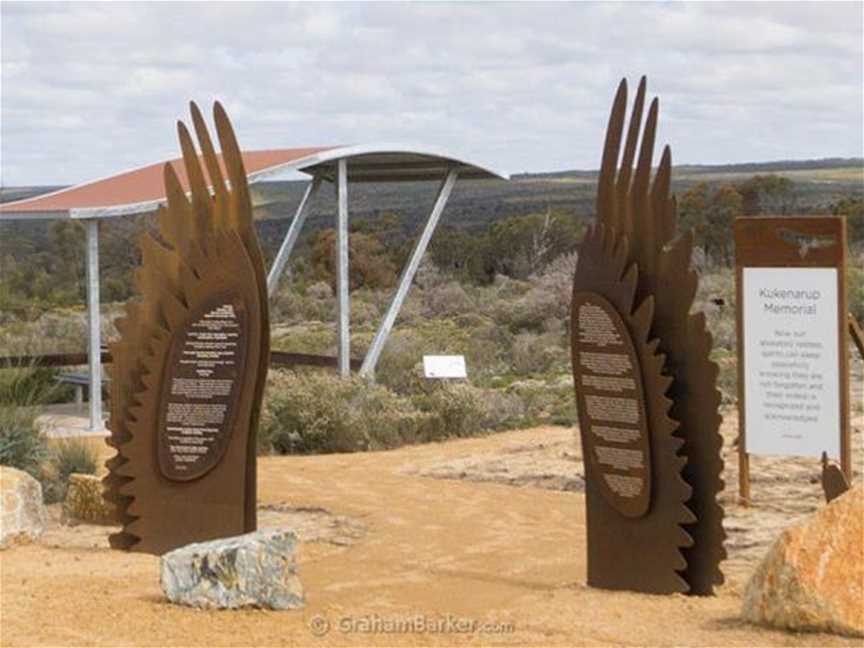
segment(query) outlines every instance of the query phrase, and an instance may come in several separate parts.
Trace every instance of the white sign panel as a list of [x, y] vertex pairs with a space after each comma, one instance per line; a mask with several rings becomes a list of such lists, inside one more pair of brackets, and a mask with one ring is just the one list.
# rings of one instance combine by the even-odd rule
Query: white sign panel
[[423, 357], [424, 367], [424, 373], [426, 378], [467, 378], [465, 359], [463, 355], [452, 356], [438, 355], [428, 355]]
[[840, 457], [840, 368], [839, 363], [837, 270], [824, 268], [745, 268], [743, 272], [743, 329], [745, 389], [746, 452], [756, 454], [820, 457], [823, 451], [833, 458]]

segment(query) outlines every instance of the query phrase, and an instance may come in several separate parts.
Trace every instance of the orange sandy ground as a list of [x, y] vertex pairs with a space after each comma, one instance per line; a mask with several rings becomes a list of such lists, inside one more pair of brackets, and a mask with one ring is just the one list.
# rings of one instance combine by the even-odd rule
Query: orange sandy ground
[[[578, 493], [414, 476], [403, 471], [406, 466], [496, 450], [570, 432], [542, 428], [376, 453], [328, 456], [261, 458], [259, 465], [259, 495], [261, 503], [323, 508], [358, 521], [367, 528], [364, 537], [346, 547], [322, 542], [301, 544], [300, 575], [306, 589], [307, 607], [299, 611], [202, 611], [169, 605], [160, 594], [158, 557], [108, 550], [105, 527], [54, 527], [39, 543], [0, 552], [0, 645], [104, 646], [449, 645], [680, 645], [697, 646], [862, 645], [857, 641], [819, 634], [788, 634], [742, 623], [739, 619], [743, 578], [731, 578], [716, 597], [653, 596], [595, 590], [586, 587], [584, 502]], [[350, 620], [377, 619], [379, 625], [420, 615], [431, 621], [451, 615], [480, 623], [509, 624], [513, 632], [384, 632], [347, 632]], [[309, 629], [321, 615], [332, 629], [320, 638]], [[78, 533], [77, 542], [63, 537]]]

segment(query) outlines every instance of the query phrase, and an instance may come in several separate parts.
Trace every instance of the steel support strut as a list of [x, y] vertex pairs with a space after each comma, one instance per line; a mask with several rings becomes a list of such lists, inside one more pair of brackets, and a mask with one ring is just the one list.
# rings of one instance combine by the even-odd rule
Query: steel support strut
[[297, 210], [267, 277], [268, 296], [272, 297], [275, 292], [277, 285], [295, 245], [307, 216], [309, 203], [317, 192], [321, 183], [321, 177], [316, 175], [308, 184]]
[[95, 219], [85, 220], [86, 234], [87, 287], [88, 319], [88, 347], [90, 394], [89, 398], [90, 430], [96, 432], [103, 431], [104, 427], [102, 416], [102, 378], [101, 355], [100, 300], [99, 261], [99, 221]]
[[457, 179], [458, 173], [455, 169], [451, 169], [447, 174], [439, 190], [435, 203], [422, 232], [415, 245], [400, 278], [396, 292], [367, 353], [360, 371], [361, 375], [368, 376], [374, 375], [375, 368], [400, 310], [409, 291], [416, 273]]
[[338, 209], [336, 238], [337, 272], [336, 282], [337, 294], [337, 319], [338, 369], [341, 376], [346, 377], [350, 376], [350, 333], [349, 258], [348, 205], [347, 182], [347, 160], [343, 158], [338, 161], [337, 194]]

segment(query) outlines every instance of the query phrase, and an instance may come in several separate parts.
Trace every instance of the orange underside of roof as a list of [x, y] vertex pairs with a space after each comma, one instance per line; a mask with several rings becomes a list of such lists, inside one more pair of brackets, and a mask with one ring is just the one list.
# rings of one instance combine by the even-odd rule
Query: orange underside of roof
[[[42, 196], [0, 205], [0, 212], [61, 212], [76, 209], [111, 207], [164, 199], [165, 195], [163, 173], [165, 163], [161, 162], [103, 179], [80, 185]], [[269, 168], [276, 167], [327, 150], [333, 147], [309, 147], [271, 150], [247, 151], [242, 154], [247, 174], [253, 174]], [[182, 159], [174, 159], [167, 163], [172, 165], [184, 187], [188, 192], [188, 181]], [[219, 160], [224, 172], [224, 165], [220, 153]]]

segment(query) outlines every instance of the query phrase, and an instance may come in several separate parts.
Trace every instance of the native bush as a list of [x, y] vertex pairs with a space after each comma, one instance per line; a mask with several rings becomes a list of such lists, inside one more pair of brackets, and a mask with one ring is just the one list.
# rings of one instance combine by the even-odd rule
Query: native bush
[[512, 360], [511, 365], [514, 373], [523, 375], [527, 374], [544, 373], [557, 364], [569, 361], [569, 354], [561, 344], [561, 335], [554, 333], [537, 334], [527, 332], [517, 334], [513, 340], [511, 356]]
[[476, 309], [476, 304], [461, 285], [453, 280], [445, 284], [435, 286], [424, 292], [429, 317], [447, 317], [472, 312]]
[[300, 282], [285, 287], [278, 291], [271, 305], [271, 320], [285, 323], [299, 323], [311, 321], [332, 321], [335, 315], [335, 299], [332, 289], [326, 282], [318, 281], [308, 285]]
[[464, 437], [476, 435], [484, 431], [482, 392], [465, 383], [449, 383], [442, 381], [435, 381], [426, 392], [414, 396], [412, 400], [420, 410], [430, 415], [424, 435], [429, 440], [439, 440], [451, 437]]
[[282, 453], [350, 452], [393, 447], [419, 440], [418, 432], [423, 419], [407, 399], [402, 398], [382, 385], [377, 385], [360, 378], [343, 379], [329, 372], [317, 371], [300, 372], [282, 371], [270, 371], [259, 440], [260, 447]]
[[734, 275], [730, 271], [705, 273], [700, 278], [700, 284], [694, 302], [692, 312], [705, 312], [707, 326], [713, 337], [714, 348], [734, 352], [736, 348], [735, 295]]
[[400, 395], [381, 384], [376, 384], [358, 377], [343, 379], [330, 372], [318, 371], [297, 372], [276, 370], [270, 372], [258, 440], [259, 451], [291, 454], [345, 452], [385, 449], [409, 444], [476, 435], [488, 431], [513, 427], [522, 423], [525, 410], [519, 397], [477, 387], [465, 382], [432, 381], [420, 378], [421, 372], [419, 365], [412, 369], [413, 379], [408, 382], [413, 392], [408, 396]]
[[847, 274], [847, 286], [848, 304], [849, 310], [859, 323], [864, 325], [864, 254], [860, 254], [857, 258], [853, 258]]
[[98, 455], [94, 447], [87, 440], [70, 438], [59, 440], [52, 444], [50, 448], [47, 462], [43, 467], [41, 477], [43, 489], [43, 497], [47, 504], [65, 500], [70, 475], [74, 473], [96, 475], [99, 459]]
[[0, 464], [14, 467], [25, 471], [38, 478], [40, 474], [40, 464], [47, 456], [47, 442], [36, 421], [38, 406], [55, 401], [60, 393], [55, 380], [56, 370], [23, 363], [17, 366], [0, 368]]
[[559, 375], [555, 380], [542, 380], [531, 378], [512, 382], [506, 388], [505, 394], [520, 399], [524, 407], [524, 416], [523, 425], [535, 424], [574, 425], [578, 422], [572, 376], [568, 373]]
[[373, 331], [377, 326], [381, 317], [381, 314], [374, 298], [374, 293], [367, 290], [357, 291], [351, 296], [351, 311], [350, 318], [352, 331], [358, 328], [367, 328]]
[[46, 438], [36, 424], [36, 413], [33, 407], [16, 407], [8, 405], [0, 405], [0, 465], [9, 466], [22, 470], [37, 478], [40, 478], [40, 466], [48, 454]]
[[721, 394], [721, 406], [733, 406], [737, 401], [737, 370], [738, 362], [734, 351], [729, 351], [722, 348], [712, 350], [711, 358], [718, 366], [717, 388]]
[[72, 388], [65, 385], [61, 386], [55, 381], [59, 372], [56, 368], [42, 367], [32, 364], [20, 365], [22, 366], [0, 368], [0, 405], [17, 406], [33, 406], [66, 401], [71, 395]]
[[397, 392], [402, 393], [408, 390], [415, 366], [422, 362], [423, 348], [423, 339], [413, 330], [407, 330], [399, 329], [392, 332], [385, 345], [376, 367], [376, 380], [380, 383]]

